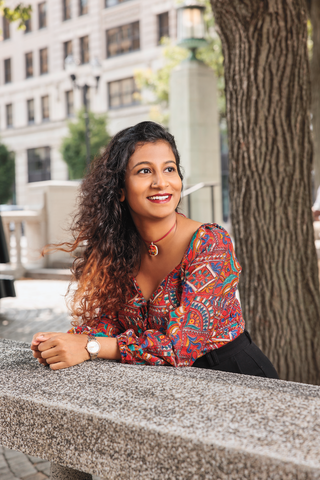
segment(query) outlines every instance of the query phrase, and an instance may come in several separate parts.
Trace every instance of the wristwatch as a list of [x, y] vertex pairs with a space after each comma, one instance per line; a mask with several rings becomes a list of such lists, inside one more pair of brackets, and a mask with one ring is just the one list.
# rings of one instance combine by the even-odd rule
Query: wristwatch
[[85, 347], [88, 352], [90, 356], [91, 361], [92, 360], [96, 359], [101, 348], [101, 346], [94, 336], [90, 335], [88, 335], [87, 343], [86, 347]]

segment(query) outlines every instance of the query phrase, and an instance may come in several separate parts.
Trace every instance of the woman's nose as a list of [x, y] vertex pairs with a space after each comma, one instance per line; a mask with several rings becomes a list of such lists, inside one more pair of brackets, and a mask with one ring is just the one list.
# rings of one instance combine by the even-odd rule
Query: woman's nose
[[152, 185], [154, 187], [165, 187], [167, 184], [165, 177], [162, 174], [158, 173], [159, 174], [155, 174], [153, 178]]

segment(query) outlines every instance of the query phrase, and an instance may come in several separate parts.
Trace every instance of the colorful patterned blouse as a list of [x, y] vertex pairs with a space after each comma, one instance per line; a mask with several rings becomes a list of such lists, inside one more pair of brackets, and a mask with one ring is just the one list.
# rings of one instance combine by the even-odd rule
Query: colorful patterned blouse
[[120, 351], [122, 363], [137, 364], [184, 366], [191, 366], [197, 358], [212, 350], [220, 347], [233, 340], [245, 330], [240, 305], [235, 295], [241, 268], [235, 256], [231, 240], [227, 232], [217, 224], [204, 224], [194, 234], [180, 264], [172, 270], [146, 302], [135, 279], [133, 277], [131, 292], [122, 308], [117, 315], [104, 314], [96, 328], [81, 326], [72, 328], [68, 333], [83, 334], [91, 333], [97, 336], [108, 336], [117, 338]]

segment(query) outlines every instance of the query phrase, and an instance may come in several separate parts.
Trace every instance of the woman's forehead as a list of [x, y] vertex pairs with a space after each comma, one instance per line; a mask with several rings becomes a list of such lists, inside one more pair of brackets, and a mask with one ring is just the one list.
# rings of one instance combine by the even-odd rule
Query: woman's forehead
[[160, 140], [156, 142], [152, 143], [151, 142], [136, 146], [135, 151], [129, 160], [128, 165], [129, 168], [138, 162], [144, 162], [142, 161], [151, 162], [162, 162], [170, 160], [176, 161], [174, 154], [170, 145], [165, 141]]

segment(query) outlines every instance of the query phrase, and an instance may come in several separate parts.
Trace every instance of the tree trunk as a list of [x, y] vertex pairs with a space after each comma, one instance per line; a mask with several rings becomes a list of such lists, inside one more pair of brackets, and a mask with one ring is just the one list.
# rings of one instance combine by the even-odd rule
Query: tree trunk
[[231, 216], [237, 256], [243, 269], [239, 287], [243, 315], [254, 340], [274, 364], [282, 379], [315, 384], [320, 384], [320, 298], [317, 259], [314, 241], [311, 208], [311, 183], [312, 151], [309, 119], [310, 97], [310, 85], [307, 49], [307, 16], [305, 0], [210, 0], [223, 45], [229, 144]]
[[316, 191], [320, 184], [320, 0], [311, 0], [309, 9], [310, 13], [310, 18], [313, 29], [313, 33], [312, 37], [313, 41], [313, 50], [311, 64], [311, 78], [312, 106], [311, 104], [312, 117], [314, 152], [314, 186]]

